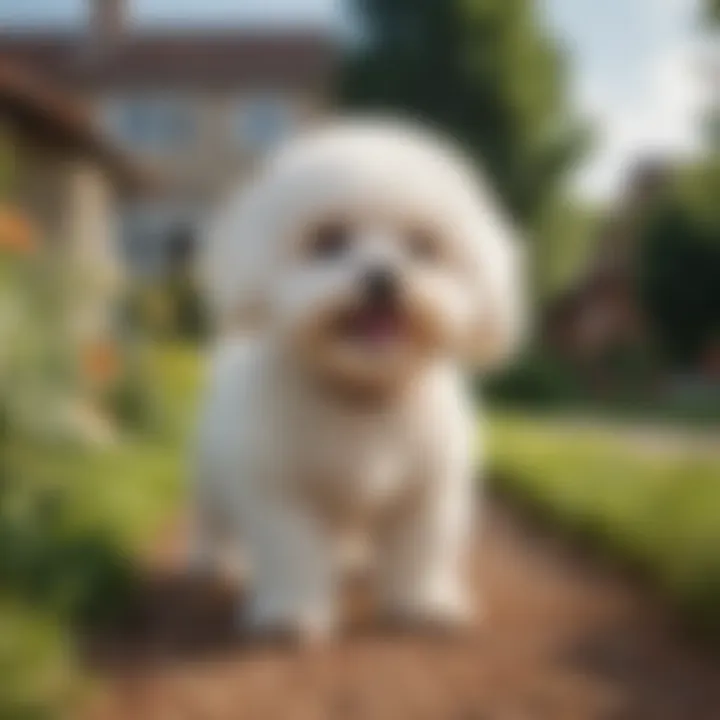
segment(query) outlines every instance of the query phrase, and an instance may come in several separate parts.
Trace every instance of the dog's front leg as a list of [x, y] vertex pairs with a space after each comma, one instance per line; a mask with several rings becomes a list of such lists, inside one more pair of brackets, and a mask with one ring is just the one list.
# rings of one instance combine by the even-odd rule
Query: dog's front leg
[[385, 544], [381, 550], [380, 597], [384, 609], [391, 618], [402, 623], [425, 625], [441, 629], [454, 629], [466, 625], [471, 619], [471, 606], [466, 586], [465, 561], [470, 541], [470, 522], [473, 509], [472, 474], [470, 463], [462, 463], [461, 467], [456, 467], [433, 479], [415, 499], [395, 519], [385, 536]]
[[242, 625], [253, 633], [289, 635], [293, 639], [310, 642], [322, 640], [331, 632], [335, 617], [331, 543], [325, 531], [305, 508], [276, 500], [259, 503], [247, 521], [247, 549], [250, 554], [252, 570], [249, 604], [241, 618]]

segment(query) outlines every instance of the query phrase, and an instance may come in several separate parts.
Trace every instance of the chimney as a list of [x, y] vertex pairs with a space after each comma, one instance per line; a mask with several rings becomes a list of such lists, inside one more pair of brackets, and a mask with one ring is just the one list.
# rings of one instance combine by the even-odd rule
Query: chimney
[[125, 29], [127, 6], [126, 0], [89, 0], [89, 12], [88, 43], [94, 54], [99, 55], [117, 45], [120, 41]]

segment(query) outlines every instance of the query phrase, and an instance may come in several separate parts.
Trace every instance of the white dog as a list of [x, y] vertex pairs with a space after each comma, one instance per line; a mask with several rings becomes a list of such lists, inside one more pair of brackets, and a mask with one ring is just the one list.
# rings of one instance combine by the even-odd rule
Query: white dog
[[252, 629], [290, 631], [311, 639], [328, 635], [336, 620], [337, 552], [345, 533], [360, 531], [373, 541], [378, 567], [378, 598], [382, 608], [400, 620], [452, 624], [468, 621], [470, 609], [462, 572], [475, 496], [475, 417], [464, 386], [464, 370], [485, 368], [507, 355], [519, 338], [522, 322], [518, 253], [513, 235], [483, 182], [453, 148], [423, 130], [390, 121], [345, 120], [292, 142], [272, 159], [252, 186], [235, 194], [212, 223], [205, 268], [210, 301], [222, 333], [213, 357], [210, 385], [201, 422], [197, 473], [195, 558], [200, 564], [209, 562], [219, 540], [227, 539], [250, 560], [252, 597], [242, 621]]

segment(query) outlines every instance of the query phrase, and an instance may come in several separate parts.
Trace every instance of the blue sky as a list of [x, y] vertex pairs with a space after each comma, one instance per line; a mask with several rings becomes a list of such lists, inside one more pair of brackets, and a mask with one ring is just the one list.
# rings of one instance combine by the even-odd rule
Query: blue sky
[[[234, 20], [241, 22], [281, 21], [324, 22], [334, 14], [334, 0], [129, 0], [133, 15], [143, 22], [160, 22], [168, 20], [191, 23], [222, 23]], [[70, 23], [82, 19], [87, 0], [0, 0], [0, 21], [11, 21], [21, 24], [30, 24], [40, 22], [51, 22]]]
[[[610, 198], [620, 190], [625, 169], [639, 156], [658, 153], [680, 155], [693, 152], [697, 143], [696, 109], [704, 100], [704, 89], [699, 85], [693, 64], [699, 41], [694, 22], [697, 0], [540, 0], [548, 24], [567, 47], [573, 59], [573, 101], [577, 109], [592, 119], [596, 130], [596, 147], [572, 181], [579, 194], [599, 199]], [[340, 0], [137, 0], [131, 3], [133, 16], [141, 23], [181, 22], [186, 23], [332, 23], [337, 20]], [[86, 0], [0, 0], [0, 23], [18, 25], [74, 23], [81, 21]]]
[[699, 113], [709, 100], [709, 88], [700, 81], [699, 60], [707, 48], [707, 37], [702, 37], [697, 21], [699, 0], [544, 0], [548, 18], [574, 57], [573, 81], [573, 100], [577, 108], [592, 119], [596, 134], [596, 148], [576, 176], [576, 186], [582, 194], [600, 198], [611, 197], [621, 190], [626, 168], [637, 158], [649, 155], [687, 156], [697, 151], [699, 142]]

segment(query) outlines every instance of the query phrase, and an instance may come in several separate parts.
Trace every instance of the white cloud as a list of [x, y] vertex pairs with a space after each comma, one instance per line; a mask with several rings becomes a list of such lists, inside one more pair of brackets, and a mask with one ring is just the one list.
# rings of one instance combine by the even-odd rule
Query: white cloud
[[688, 42], [667, 48], [662, 54], [650, 60], [645, 71], [640, 73], [638, 86], [635, 93], [618, 93], [617, 88], [593, 84], [587, 80], [580, 93], [579, 104], [592, 119], [599, 134], [595, 151], [587, 164], [578, 175], [577, 186], [581, 194], [596, 199], [610, 199], [620, 190], [627, 169], [640, 159], [647, 157], [680, 157], [690, 155], [698, 151], [700, 144], [701, 114], [709, 99], [709, 90], [702, 71], [698, 44]]
[[649, 27], [656, 35], [648, 45], [648, 50], [636, 67], [626, 67], [623, 72], [577, 76], [576, 104], [592, 121], [598, 134], [594, 152], [575, 177], [575, 185], [579, 194], [596, 200], [610, 200], [621, 191], [628, 168], [644, 157], [682, 157], [698, 152], [701, 136], [701, 115], [709, 100], [711, 90], [702, 66], [706, 46], [693, 23], [695, 0], [643, 0], [651, 14]]

